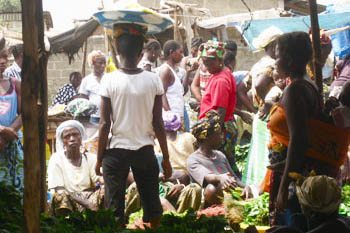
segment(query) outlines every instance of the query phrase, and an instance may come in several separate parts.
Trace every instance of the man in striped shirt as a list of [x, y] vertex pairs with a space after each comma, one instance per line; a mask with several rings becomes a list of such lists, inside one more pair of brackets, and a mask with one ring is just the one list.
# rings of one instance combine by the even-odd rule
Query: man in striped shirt
[[4, 76], [15, 80], [21, 80], [21, 74], [23, 59], [23, 44], [18, 44], [12, 47], [12, 53], [14, 57], [14, 61], [13, 64], [4, 71]]

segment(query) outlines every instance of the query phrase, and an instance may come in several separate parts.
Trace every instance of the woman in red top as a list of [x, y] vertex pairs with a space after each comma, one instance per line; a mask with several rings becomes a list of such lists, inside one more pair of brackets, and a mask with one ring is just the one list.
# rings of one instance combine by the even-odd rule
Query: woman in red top
[[206, 89], [201, 101], [199, 119], [203, 118], [208, 111], [215, 110], [219, 113], [221, 122], [224, 127], [224, 131], [225, 135], [224, 139], [224, 143], [221, 149], [228, 159], [235, 173], [240, 177], [240, 174], [235, 162], [234, 153], [234, 147], [235, 147], [237, 131], [233, 115], [236, 103], [236, 85], [235, 80], [230, 70], [224, 66], [223, 57], [224, 51], [223, 42], [209, 41], [207, 43], [202, 45], [200, 49], [203, 63], [207, 68], [211, 76], [207, 84]]

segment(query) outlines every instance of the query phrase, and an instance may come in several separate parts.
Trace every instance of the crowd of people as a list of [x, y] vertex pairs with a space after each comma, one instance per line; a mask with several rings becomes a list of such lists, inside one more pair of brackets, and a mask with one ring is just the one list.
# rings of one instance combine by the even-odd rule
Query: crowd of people
[[[72, 72], [69, 77], [69, 83], [60, 88], [51, 104], [77, 104], [75, 109], [79, 110], [79, 99], [87, 100], [95, 109], [89, 113], [89, 120], [79, 122], [79, 118], [63, 122], [56, 130], [56, 152], [51, 155], [48, 167], [48, 191], [51, 195], [50, 205], [53, 215], [65, 215], [71, 212], [89, 209], [109, 208], [113, 210], [119, 225], [125, 226], [131, 213], [143, 208], [143, 222], [151, 228], [159, 226], [163, 211], [169, 210], [181, 213], [190, 208], [196, 210], [222, 204], [224, 192], [240, 186], [243, 190], [242, 196], [249, 198], [265, 191], [270, 193], [270, 218], [271, 232], [332, 232], [325, 229], [339, 229], [335, 232], [350, 232], [347, 220], [338, 216], [340, 197], [339, 181], [348, 181], [350, 176], [349, 160], [350, 96], [350, 61], [349, 57], [339, 60], [335, 67], [336, 74], [326, 101], [320, 98], [319, 92], [313, 80], [311, 60], [312, 50], [310, 35], [304, 32], [282, 33], [270, 28], [255, 47], [265, 51], [265, 55], [248, 71], [236, 71], [237, 55], [237, 44], [233, 41], [222, 42], [215, 40], [204, 41], [197, 37], [192, 39], [190, 55], [184, 57], [184, 47], [176, 41], [170, 39], [163, 46], [155, 39], [145, 40], [146, 27], [133, 24], [116, 24], [113, 31], [118, 55], [119, 66], [117, 70], [106, 74], [106, 56], [100, 51], [92, 51], [88, 58], [93, 71], [83, 79], [79, 72]], [[23, 53], [20, 46], [12, 50], [15, 61], [7, 70], [7, 52], [0, 53], [0, 178], [23, 192], [23, 154], [21, 145], [20, 76]], [[241, 172], [236, 164], [235, 147], [244, 134], [251, 133], [253, 121], [266, 121], [270, 137], [261, 136], [252, 140], [263, 142], [268, 152], [259, 154], [261, 161], [268, 158], [266, 175], [256, 184], [243, 184]], [[301, 181], [295, 181], [290, 177], [290, 173], [298, 173], [305, 177], [312, 173], [318, 174]], [[86, 149], [85, 142], [93, 137], [98, 142], [94, 151]], [[328, 57], [331, 48], [330, 39], [322, 44], [323, 57]]]

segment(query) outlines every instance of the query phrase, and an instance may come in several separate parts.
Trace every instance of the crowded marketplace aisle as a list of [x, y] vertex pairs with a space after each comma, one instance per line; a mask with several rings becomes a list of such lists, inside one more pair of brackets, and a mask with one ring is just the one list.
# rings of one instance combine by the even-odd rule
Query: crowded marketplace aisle
[[[272, 15], [267, 20], [245, 19], [234, 20], [240, 40], [228, 33], [233, 24], [224, 23], [224, 31], [205, 24], [206, 20], [188, 21], [190, 9], [206, 12], [205, 8], [185, 2], [163, 1], [159, 8], [147, 8], [135, 2], [119, 1], [111, 8], [103, 6], [85, 23], [72, 30], [51, 37], [44, 34], [42, 1], [22, 1], [22, 43], [13, 43], [5, 34], [0, 43], [0, 179], [0, 231], [9, 232], [199, 232], [329, 232], [350, 233], [350, 57], [349, 10], [338, 11], [335, 6], [324, 8], [312, 0], [307, 2], [307, 16], [296, 15], [291, 1], [286, 1], [280, 22], [275, 24], [276, 17]], [[56, 84], [57, 93], [48, 93], [50, 57], [65, 51], [70, 63], [81, 47], [83, 51], [82, 70], [68, 68], [63, 86]], [[245, 59], [242, 50], [248, 48], [262, 55], [249, 66], [240, 62]], [[101, 50], [87, 39], [97, 33], [103, 36], [105, 48]], [[280, 23], [287, 19], [292, 27], [282, 27]], [[309, 20], [311, 27], [299, 24], [300, 20]], [[256, 25], [266, 25], [255, 32]], [[212, 33], [200, 33], [207, 28]], [[85, 61], [91, 69], [87, 71]], [[242, 2], [251, 11], [246, 2]]]

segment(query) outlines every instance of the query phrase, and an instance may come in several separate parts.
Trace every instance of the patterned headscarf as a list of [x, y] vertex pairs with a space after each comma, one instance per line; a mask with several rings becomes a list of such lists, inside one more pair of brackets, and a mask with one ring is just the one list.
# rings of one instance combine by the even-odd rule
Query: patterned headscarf
[[296, 186], [297, 196], [302, 207], [303, 211], [307, 213], [311, 211], [313, 212], [327, 214], [331, 214], [336, 213], [338, 209], [341, 201], [341, 191], [335, 179], [325, 176], [313, 176], [305, 179], [301, 186], [298, 185]]
[[215, 110], [211, 110], [206, 113], [206, 114], [204, 118], [203, 118], [195, 124], [192, 128], [192, 133], [197, 140], [204, 140], [208, 138], [208, 137], [221, 130], [220, 119], [219, 115]]
[[164, 126], [166, 131], [176, 131], [180, 129], [182, 125], [181, 118], [179, 115], [179, 114], [174, 113], [170, 111], [165, 111], [167, 112], [163, 112], [163, 116]]
[[136, 24], [126, 23], [122, 23], [124, 24], [116, 24], [115, 23], [113, 32], [114, 38], [117, 38], [121, 36], [122, 35], [127, 34], [136, 36], [140, 36], [144, 37], [147, 31], [147, 27]]
[[209, 40], [207, 43], [202, 44], [199, 48], [199, 50], [202, 58], [203, 57], [216, 58], [223, 59], [224, 51], [224, 45], [226, 45], [222, 42]]

